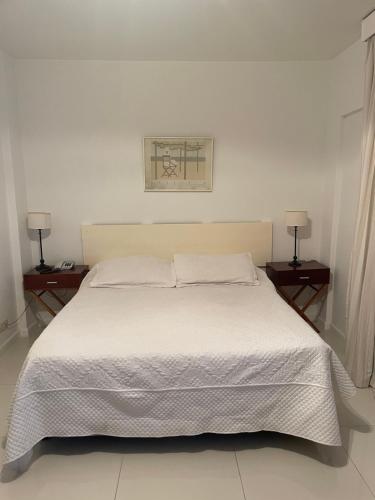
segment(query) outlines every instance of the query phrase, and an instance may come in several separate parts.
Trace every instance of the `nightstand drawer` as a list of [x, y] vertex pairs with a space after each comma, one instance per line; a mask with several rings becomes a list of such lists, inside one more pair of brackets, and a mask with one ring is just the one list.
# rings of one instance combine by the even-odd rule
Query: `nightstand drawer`
[[79, 288], [83, 278], [82, 274], [74, 274], [54, 273], [51, 275], [47, 274], [31, 275], [24, 275], [24, 290], [43, 290], [59, 288]]
[[303, 270], [305, 269], [296, 269], [290, 268], [290, 270], [275, 270], [271, 268], [267, 268], [267, 273], [272, 282], [276, 285], [283, 286], [303, 285], [314, 284], [328, 284], [330, 280], [330, 272], [329, 268]]

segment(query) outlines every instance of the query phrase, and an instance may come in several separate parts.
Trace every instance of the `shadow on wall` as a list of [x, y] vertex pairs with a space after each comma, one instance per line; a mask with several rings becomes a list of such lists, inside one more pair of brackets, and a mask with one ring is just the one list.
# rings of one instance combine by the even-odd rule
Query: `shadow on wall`
[[[312, 234], [312, 221], [309, 217], [307, 226], [301, 227], [298, 228], [297, 241], [304, 239], [308, 239], [311, 238]], [[294, 227], [290, 226], [287, 226], [287, 230], [288, 234], [294, 238]]]
[[[37, 230], [29, 229], [27, 229], [27, 233], [30, 240], [35, 242], [39, 242], [39, 234]], [[42, 238], [43, 240], [49, 237], [51, 233], [51, 229], [43, 229], [42, 232]]]

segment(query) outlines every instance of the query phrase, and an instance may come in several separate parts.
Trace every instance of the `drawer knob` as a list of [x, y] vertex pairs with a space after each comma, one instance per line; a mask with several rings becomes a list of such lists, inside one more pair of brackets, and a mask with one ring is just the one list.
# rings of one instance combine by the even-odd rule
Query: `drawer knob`
[[310, 279], [310, 276], [300, 276], [299, 279], [304, 280]]
[[47, 281], [47, 284], [58, 284], [58, 282], [56, 281]]

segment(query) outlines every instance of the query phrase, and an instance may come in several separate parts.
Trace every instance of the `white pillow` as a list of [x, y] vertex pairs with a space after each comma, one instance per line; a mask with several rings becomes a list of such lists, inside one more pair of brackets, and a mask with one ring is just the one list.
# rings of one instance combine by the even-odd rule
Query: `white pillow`
[[255, 285], [259, 284], [255, 267], [250, 253], [243, 253], [241, 254], [217, 255], [208, 255], [178, 254], [174, 255], [174, 263], [178, 287], [196, 284], [234, 284]]
[[129, 257], [120, 258], [99, 262], [94, 268], [95, 274], [90, 284], [91, 287], [100, 287], [123, 288], [131, 286], [170, 287], [176, 287], [176, 281], [174, 269], [172, 262], [155, 257], [149, 256], [131, 256]]

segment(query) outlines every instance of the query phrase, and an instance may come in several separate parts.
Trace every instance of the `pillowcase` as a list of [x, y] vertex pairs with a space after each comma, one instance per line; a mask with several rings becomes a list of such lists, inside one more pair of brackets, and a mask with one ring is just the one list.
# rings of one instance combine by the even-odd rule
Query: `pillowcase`
[[259, 283], [255, 267], [250, 253], [244, 253], [240, 254], [218, 255], [208, 255], [178, 254], [174, 255], [174, 261], [177, 283], [178, 287], [197, 284], [229, 284], [258, 285]]
[[95, 273], [89, 287], [100, 287], [123, 288], [131, 286], [170, 287], [176, 287], [176, 279], [173, 264], [169, 261], [157, 257], [147, 256], [132, 256], [128, 257], [113, 259], [99, 262], [94, 268]]

